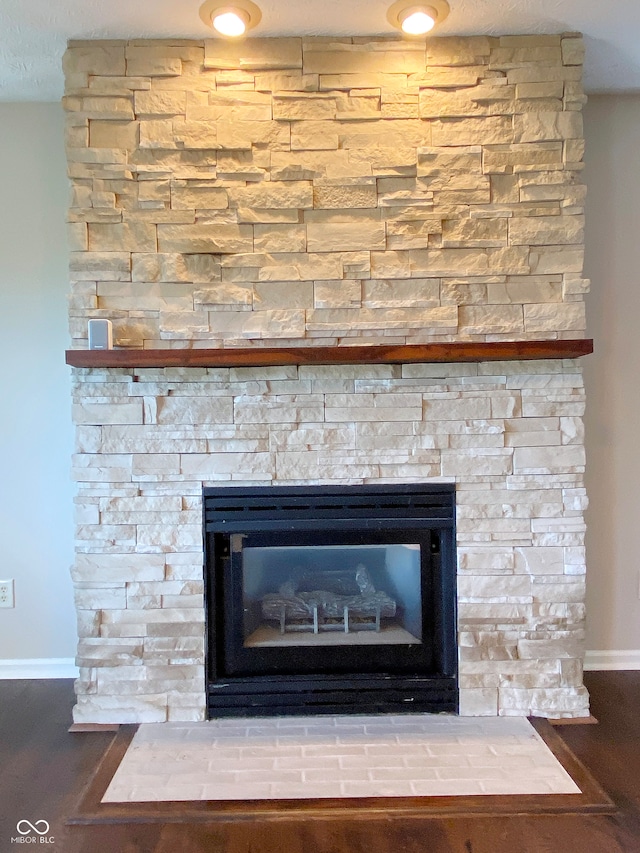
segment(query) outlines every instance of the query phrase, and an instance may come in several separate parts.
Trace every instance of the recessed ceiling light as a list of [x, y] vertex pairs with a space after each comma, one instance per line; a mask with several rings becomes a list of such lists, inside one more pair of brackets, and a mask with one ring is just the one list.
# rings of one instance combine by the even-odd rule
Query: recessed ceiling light
[[410, 0], [397, 0], [389, 9], [387, 13], [387, 19], [395, 27], [401, 30], [404, 34], [412, 36], [421, 36], [432, 30], [436, 24], [440, 23], [448, 16], [450, 9], [446, 0], [429, 0], [425, 3], [417, 3]]
[[261, 12], [258, 6], [250, 0], [234, 0], [230, 3], [219, 0], [207, 0], [200, 8], [199, 13], [201, 18], [207, 26], [212, 27], [218, 34], [228, 38], [240, 38], [250, 29], [256, 26], [261, 21]]

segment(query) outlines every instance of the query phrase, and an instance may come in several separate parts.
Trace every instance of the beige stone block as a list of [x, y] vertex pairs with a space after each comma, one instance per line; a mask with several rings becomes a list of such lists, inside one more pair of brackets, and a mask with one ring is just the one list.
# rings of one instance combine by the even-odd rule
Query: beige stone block
[[182, 338], [190, 339], [194, 337], [199, 337], [201, 333], [209, 332], [209, 313], [202, 310], [189, 312], [165, 310], [159, 312], [158, 322], [161, 337], [177, 339]]
[[220, 120], [217, 125], [217, 138], [218, 146], [225, 149], [240, 150], [245, 149], [249, 150], [255, 145], [271, 146], [271, 150], [289, 150], [292, 145], [289, 125], [285, 123], [281, 124], [276, 122], [235, 120], [237, 121]]
[[134, 109], [137, 116], [141, 118], [162, 118], [166, 116], [185, 114], [186, 108], [186, 92], [176, 91], [178, 92], [150, 90], [151, 91], [136, 91], [134, 97]]
[[144, 120], [139, 123], [139, 146], [143, 149], [149, 148], [170, 149], [174, 149], [178, 148], [174, 133], [173, 121], [169, 120]]
[[584, 63], [585, 53], [585, 48], [584, 43], [581, 37], [566, 37], [561, 40], [562, 61], [564, 65], [571, 66], [580, 66]]
[[126, 595], [124, 583], [119, 585], [96, 587], [92, 585], [88, 588], [82, 585], [76, 587], [74, 591], [74, 599], [75, 607], [79, 610], [97, 610], [122, 609], [126, 607]]
[[201, 150], [216, 149], [220, 147], [218, 143], [217, 127], [216, 123], [200, 121], [183, 121], [174, 119], [171, 123], [171, 132], [174, 140], [178, 148]]
[[[512, 451], [507, 448], [484, 448], [480, 449], [458, 449], [454, 451], [442, 450], [442, 476], [449, 477], [501, 476], [510, 474], [512, 470]], [[491, 519], [490, 527], [494, 532], [498, 524], [498, 519]], [[473, 529], [478, 530], [479, 526], [478, 520], [473, 520]]]
[[480, 283], [470, 282], [466, 279], [443, 279], [441, 285], [441, 304], [446, 305], [483, 304], [487, 302], [487, 285], [483, 282]]
[[156, 401], [157, 409], [157, 423], [161, 425], [188, 424], [198, 425], [203, 424], [210, 424], [231, 423], [233, 419], [232, 402], [230, 397], [189, 397], [185, 396], [173, 397], [158, 397]]
[[423, 44], [406, 42], [402, 43], [394, 40], [368, 40], [364, 43], [351, 43], [350, 40], [328, 39], [303, 39], [304, 73], [310, 73], [340, 75], [355, 73], [360, 74], [382, 73], [389, 74], [408, 74], [424, 72], [425, 67], [425, 49]]
[[85, 399], [73, 404], [73, 419], [75, 424], [94, 424], [98, 425], [111, 424], [143, 424], [143, 413], [141, 401], [137, 400], [131, 401], [124, 397], [124, 400], [114, 400], [110, 402], [94, 402], [90, 399]]
[[363, 222], [323, 223], [307, 223], [307, 244], [309, 252], [333, 252], [384, 249], [386, 244], [384, 223], [375, 221]]
[[[339, 121], [346, 120], [370, 120], [376, 118], [382, 118], [380, 91], [376, 88], [359, 90], [353, 89], [348, 92], [336, 92], [336, 99], [337, 111], [336, 116]], [[406, 116], [403, 113], [402, 117], [418, 117], [416, 116]]]
[[570, 636], [554, 639], [519, 639], [518, 644], [518, 657], [523, 660], [539, 660], [564, 658], [575, 659], [581, 659], [584, 655], [584, 641]]
[[302, 43], [300, 38], [275, 38], [257, 39], [253, 38], [242, 42], [229, 42], [219, 39], [206, 39], [204, 45], [204, 67], [210, 69], [234, 69], [255, 70], [298, 69], [302, 67]]
[[[411, 250], [407, 253], [411, 277], [423, 277], [461, 275], [482, 275], [488, 272], [488, 262], [486, 250], [480, 249], [446, 248], [448, 249], [418, 250]], [[394, 277], [392, 272], [379, 272], [377, 266], [374, 276], [374, 260], [372, 255], [372, 276], [376, 278]]]
[[164, 558], [159, 555], [148, 555], [136, 553], [122, 554], [78, 553], [75, 559], [75, 563], [71, 571], [74, 582], [115, 583], [137, 581], [161, 581], [164, 577]]
[[145, 252], [156, 251], [156, 229], [153, 224], [136, 221], [117, 223], [88, 223], [89, 248], [91, 252]]
[[127, 67], [127, 75], [160, 78], [178, 77], [183, 74], [184, 68], [183, 62], [202, 64], [203, 53], [202, 42], [186, 41], [179, 45], [175, 40], [171, 43], [158, 40], [148, 41], [142, 39], [139, 43], [129, 42], [126, 49]]
[[[88, 232], [86, 223], [80, 222], [75, 223], [67, 223], [67, 241], [69, 249], [71, 253], [72, 258], [74, 253], [86, 253], [88, 249]], [[111, 265], [109, 264], [107, 268], [111, 273]], [[95, 275], [90, 278], [95, 278]]]
[[489, 73], [485, 65], [453, 66], [443, 67], [429, 65], [425, 72], [413, 74], [408, 77], [408, 84], [413, 87], [418, 86], [433, 89], [455, 89], [459, 87], [473, 87], [477, 86], [481, 78], [486, 77]]
[[427, 67], [438, 66], [454, 67], [465, 66], [481, 66], [487, 64], [494, 40], [484, 36], [477, 36], [473, 37], [443, 37], [435, 39], [430, 39], [427, 43]]
[[570, 164], [580, 164], [584, 158], [585, 146], [585, 139], [568, 139], [564, 141], [564, 161], [566, 166], [570, 168]]
[[526, 332], [541, 332], [584, 331], [586, 327], [585, 305], [581, 302], [574, 303], [529, 305], [524, 305], [524, 324]]
[[535, 83], [520, 83], [516, 88], [516, 96], [518, 100], [541, 99], [562, 99], [564, 95], [564, 86], [562, 81], [551, 81], [553, 82]]
[[[491, 146], [483, 151], [483, 168], [485, 173], [505, 173], [509, 171], [521, 172], [529, 167], [554, 166], [559, 167], [563, 161], [563, 150], [561, 142], [537, 142], [533, 141], [525, 144]], [[535, 171], [541, 171], [538, 167]]]
[[586, 186], [582, 185], [569, 184], [561, 182], [542, 181], [538, 184], [527, 181], [521, 184], [520, 195], [522, 202], [550, 202], [555, 201], [560, 202], [563, 207], [583, 207], [586, 199]]
[[523, 245], [538, 246], [572, 244], [580, 244], [584, 242], [584, 217], [580, 215], [516, 217], [509, 221], [509, 240], [511, 245]]
[[436, 329], [444, 332], [457, 330], [458, 320], [456, 306], [428, 308], [390, 308], [376, 309], [372, 308], [352, 309], [317, 309], [307, 312], [306, 328], [310, 331], [331, 331], [344, 332], [352, 329], [384, 331], [391, 329], [408, 329], [418, 327], [422, 329]]
[[509, 281], [504, 283], [489, 283], [487, 286], [488, 302], [494, 304], [539, 303], [557, 303], [562, 301], [563, 295], [562, 282], [545, 277], [523, 277], [522, 279]]
[[158, 229], [158, 248], [159, 252], [198, 253], [235, 253], [253, 250], [253, 231], [250, 225], [221, 225], [213, 227], [204, 225], [181, 225], [159, 224]]
[[[439, 143], [432, 142], [431, 135], [432, 124], [423, 121], [411, 119], [382, 119], [363, 122], [359, 121], [342, 121], [337, 125], [340, 148], [347, 149], [357, 149], [360, 153], [364, 149], [370, 156], [383, 150], [387, 153], [391, 150], [401, 151], [410, 148], [417, 148]], [[394, 160], [396, 166], [398, 161]]]
[[531, 272], [537, 274], [575, 273], [580, 274], [583, 268], [584, 260], [584, 247], [580, 246], [573, 247], [553, 246], [537, 247], [530, 252]]
[[220, 262], [215, 256], [207, 254], [189, 254], [185, 255], [177, 253], [166, 254], [144, 253], [140, 254], [136, 253], [131, 255], [132, 281], [152, 282], [159, 281], [206, 283], [220, 280]]
[[136, 91], [137, 90], [149, 90], [151, 87], [151, 81], [149, 77], [143, 76], [139, 77], [127, 76], [101, 76], [97, 77], [89, 77], [88, 84], [91, 93], [103, 95], [119, 95], [124, 90]]
[[371, 252], [371, 277], [376, 279], [395, 278], [407, 278], [411, 277], [411, 272], [410, 255], [409, 251], [387, 251], [383, 252]]
[[304, 225], [271, 224], [267, 225], [255, 224], [254, 229], [254, 251], [271, 253], [288, 252], [304, 252], [306, 248], [306, 229]]
[[228, 207], [228, 198], [226, 189], [218, 187], [212, 187], [205, 184], [201, 185], [194, 182], [173, 181], [171, 185], [171, 207], [175, 209], [224, 209]]
[[542, 575], [553, 575], [564, 574], [564, 549], [560, 547], [525, 547], [515, 549], [515, 571], [527, 573], [533, 576]]
[[563, 66], [548, 66], [537, 64], [526, 64], [519, 67], [511, 68], [507, 70], [507, 79], [509, 84], [516, 84], [532, 82], [549, 82], [560, 81], [579, 82], [582, 77], [582, 68], [577, 66], [575, 67]]
[[476, 248], [481, 247], [501, 247], [507, 245], [507, 236], [508, 228], [506, 219], [485, 219], [478, 220], [468, 219], [444, 220], [442, 231], [442, 247]]
[[497, 688], [460, 688], [459, 695], [459, 712], [460, 716], [468, 717], [481, 716], [498, 716], [498, 692]]
[[[436, 147], [459, 146], [509, 144], [515, 141], [511, 117], [505, 116], [489, 116], [491, 117], [438, 119], [431, 122], [431, 144]], [[524, 138], [518, 141], [529, 141]]]
[[272, 117], [272, 99], [270, 94], [251, 90], [243, 90], [221, 91], [209, 92], [207, 100], [202, 103], [195, 103], [191, 100], [187, 102], [186, 117], [188, 122], [213, 122], [222, 120], [271, 121]]
[[377, 193], [375, 185], [315, 186], [313, 188], [313, 205], [315, 209], [375, 208], [377, 204]]
[[[121, 251], [111, 252], [96, 252], [72, 251], [70, 255], [69, 271], [71, 279], [75, 281], [89, 281], [102, 280], [131, 281], [131, 257], [129, 253]], [[87, 233], [87, 227], [83, 222], [73, 225], [82, 229]]]
[[310, 151], [338, 149], [339, 141], [338, 135], [339, 125], [331, 121], [301, 121], [291, 125], [290, 136], [290, 146], [292, 151]]
[[362, 283], [358, 280], [339, 280], [333, 281], [314, 281], [314, 299], [313, 308], [345, 308], [360, 307], [362, 303]]
[[515, 88], [504, 85], [498, 86], [480, 85], [475, 87], [454, 90], [434, 89], [421, 89], [419, 100], [419, 114], [421, 119], [436, 119], [504, 115], [512, 115], [515, 109], [514, 104]]
[[460, 174], [467, 175], [476, 174], [480, 175], [483, 171], [483, 151], [481, 145], [469, 145], [455, 148], [423, 147], [417, 149], [417, 159], [418, 163], [417, 176], [422, 177], [444, 176], [448, 178], [453, 174]]
[[383, 144], [377, 144], [362, 150], [352, 148], [348, 153], [349, 161], [363, 170], [367, 170], [372, 174], [384, 177], [400, 175], [415, 175], [416, 163], [416, 157], [415, 148], [402, 144], [392, 148]]
[[481, 570], [492, 574], [497, 571], [501, 573], [512, 572], [515, 566], [514, 549], [496, 545], [480, 547], [476, 546], [463, 545], [458, 547], [458, 566], [460, 571], [476, 571]]
[[329, 93], [320, 93], [281, 92], [273, 94], [273, 120], [296, 121], [304, 120], [323, 121], [330, 121], [335, 120], [337, 113], [336, 97]]
[[525, 602], [532, 600], [532, 589], [531, 578], [526, 575], [520, 575], [506, 576], [502, 574], [485, 576], [467, 575], [460, 575], [457, 580], [458, 595], [464, 599], [469, 600], [480, 598], [501, 601], [511, 600]]
[[253, 75], [254, 81], [254, 87], [256, 91], [263, 91], [268, 93], [285, 91], [306, 92], [317, 91], [321, 88], [318, 75], [312, 74], [304, 74], [295, 71], [285, 72], [279, 72], [259, 72]]
[[125, 42], [98, 43], [79, 45], [70, 42], [69, 46], [64, 55], [62, 63], [65, 75], [78, 74], [85, 74], [99, 76], [124, 76], [126, 72], [125, 53]]
[[551, 474], [563, 472], [572, 472], [584, 470], [585, 456], [584, 447], [577, 445], [563, 445], [558, 446], [527, 448], [514, 448], [514, 474]]
[[501, 40], [500, 46], [492, 46], [490, 60], [492, 68], [504, 69], [525, 64], [551, 65], [552, 66], [561, 64], [562, 56], [559, 40], [554, 44], [522, 44], [504, 45]]
[[340, 151], [280, 151], [271, 153], [271, 168], [270, 173], [272, 181], [293, 181], [304, 180], [315, 181], [326, 176], [330, 169], [341, 168], [346, 170], [349, 166], [348, 152]]
[[239, 424], [287, 424], [322, 423], [324, 419], [324, 401], [322, 395], [316, 394], [302, 395], [240, 396], [235, 398], [235, 422]]
[[241, 207], [236, 210], [237, 221], [241, 224], [249, 223], [268, 224], [276, 224], [280, 223], [299, 224], [300, 214], [299, 209], [277, 209], [255, 208]]
[[65, 110], [72, 112], [81, 112], [86, 119], [106, 120], [111, 119], [127, 121], [134, 120], [135, 116], [133, 110], [132, 100], [130, 97], [98, 96], [77, 97], [67, 96], [62, 99]]
[[238, 255], [223, 259], [223, 279], [238, 280], [232, 277], [235, 270], [239, 270], [240, 280], [246, 280], [246, 275], [251, 275], [254, 281], [313, 280], [319, 277], [326, 279], [337, 279], [343, 277], [343, 264], [340, 254], [320, 253], [279, 253], [273, 256], [261, 253], [248, 255]]
[[89, 145], [93, 148], [114, 148], [132, 151], [136, 148], [138, 140], [138, 122], [102, 121], [91, 120], [89, 124]]
[[302, 282], [298, 281], [288, 282], [259, 282], [254, 285], [254, 310], [292, 309], [290, 308], [301, 309], [313, 308], [314, 302], [314, 287], [312, 282]]
[[412, 249], [424, 249], [429, 247], [431, 235], [441, 235], [443, 225], [442, 220], [425, 219], [417, 221], [387, 221], [386, 226], [388, 248], [393, 250]]
[[405, 421], [420, 420], [422, 416], [422, 395], [415, 393], [399, 393], [388, 392], [381, 394], [327, 394], [325, 400], [326, 419], [330, 422], [358, 422]]
[[389, 92], [399, 92], [407, 89], [407, 75], [403, 73], [367, 72], [354, 72], [343, 74], [333, 74], [329, 73], [320, 75], [319, 80], [319, 89], [330, 91], [360, 89], [385, 89]]
[[520, 200], [520, 190], [517, 176], [506, 174], [492, 174], [490, 178], [491, 196], [491, 202], [495, 205], [505, 205], [518, 204]]
[[440, 296], [440, 279], [406, 279], [404, 280], [366, 280], [362, 282], [362, 305], [367, 308], [389, 308], [404, 307], [429, 308], [439, 306]]
[[280, 309], [276, 310], [258, 310], [250, 312], [232, 313], [209, 312], [209, 319], [210, 330], [215, 337], [226, 340], [300, 338], [304, 337], [305, 319], [305, 311], [297, 309]]
[[313, 188], [310, 181], [276, 181], [262, 183], [256, 186], [248, 186], [244, 188], [228, 188], [230, 207], [243, 208], [261, 208], [270, 209], [277, 208], [288, 209], [292, 208], [303, 209], [313, 207]]
[[540, 112], [526, 113], [514, 116], [513, 141], [520, 143], [556, 140], [579, 139], [583, 138], [583, 123], [581, 113], [576, 111], [566, 112]]
[[97, 288], [98, 308], [110, 311], [190, 311], [193, 307], [193, 297], [192, 288], [187, 285], [172, 283], [146, 283], [133, 286], [129, 283], [111, 282], [99, 282]]
[[522, 307], [517, 305], [501, 306], [488, 305], [484, 306], [461, 305], [459, 309], [459, 317], [460, 329], [466, 334], [475, 334], [520, 333], [524, 330]]
[[157, 181], [140, 181], [138, 187], [138, 201], [141, 208], [150, 209], [156, 208], [163, 211], [170, 206], [171, 194], [170, 184], [168, 180], [161, 180]]

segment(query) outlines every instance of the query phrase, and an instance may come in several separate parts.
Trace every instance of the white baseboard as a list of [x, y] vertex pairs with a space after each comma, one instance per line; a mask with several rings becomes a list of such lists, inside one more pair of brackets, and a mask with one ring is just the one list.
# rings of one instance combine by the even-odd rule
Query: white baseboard
[[604, 651], [586, 651], [584, 666], [585, 671], [612, 670], [640, 670], [640, 650], [608, 650]]
[[78, 678], [78, 670], [73, 658], [46, 658], [44, 659], [16, 659], [0, 660], [0, 680], [17, 679], [55, 679]]

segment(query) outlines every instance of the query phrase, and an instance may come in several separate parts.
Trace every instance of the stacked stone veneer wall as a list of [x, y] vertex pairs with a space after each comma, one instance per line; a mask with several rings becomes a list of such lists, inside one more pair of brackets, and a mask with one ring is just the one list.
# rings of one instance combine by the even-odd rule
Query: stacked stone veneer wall
[[[109, 317], [119, 346], [165, 347], [562, 338], [584, 335], [583, 233], [581, 39], [573, 36], [437, 39], [422, 45], [383, 39], [254, 39], [237, 46], [218, 42], [76, 42], [66, 54], [71, 260], [70, 330], [77, 346], [85, 345], [88, 318]], [[77, 370], [74, 377], [78, 496], [77, 558], [74, 568], [80, 634], [77, 721], [96, 722], [203, 718], [204, 660], [201, 501], [202, 484], [406, 481], [444, 479], [458, 483], [460, 670], [462, 713], [585, 715], [588, 701], [582, 682], [584, 564], [583, 385], [578, 361], [466, 365], [401, 365], [251, 369]]]

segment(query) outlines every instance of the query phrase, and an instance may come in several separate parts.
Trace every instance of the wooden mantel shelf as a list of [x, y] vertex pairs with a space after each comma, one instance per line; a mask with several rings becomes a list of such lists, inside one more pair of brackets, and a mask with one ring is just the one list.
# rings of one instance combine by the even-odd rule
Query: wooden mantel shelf
[[350, 364], [510, 361], [541, 359], [568, 359], [580, 357], [593, 352], [593, 339], [573, 339], [567, 340], [506, 341], [496, 342], [463, 342], [399, 345], [380, 344], [348, 346], [320, 346], [224, 348], [156, 349], [66, 350], [66, 363], [74, 367], [93, 368], [232, 367]]

